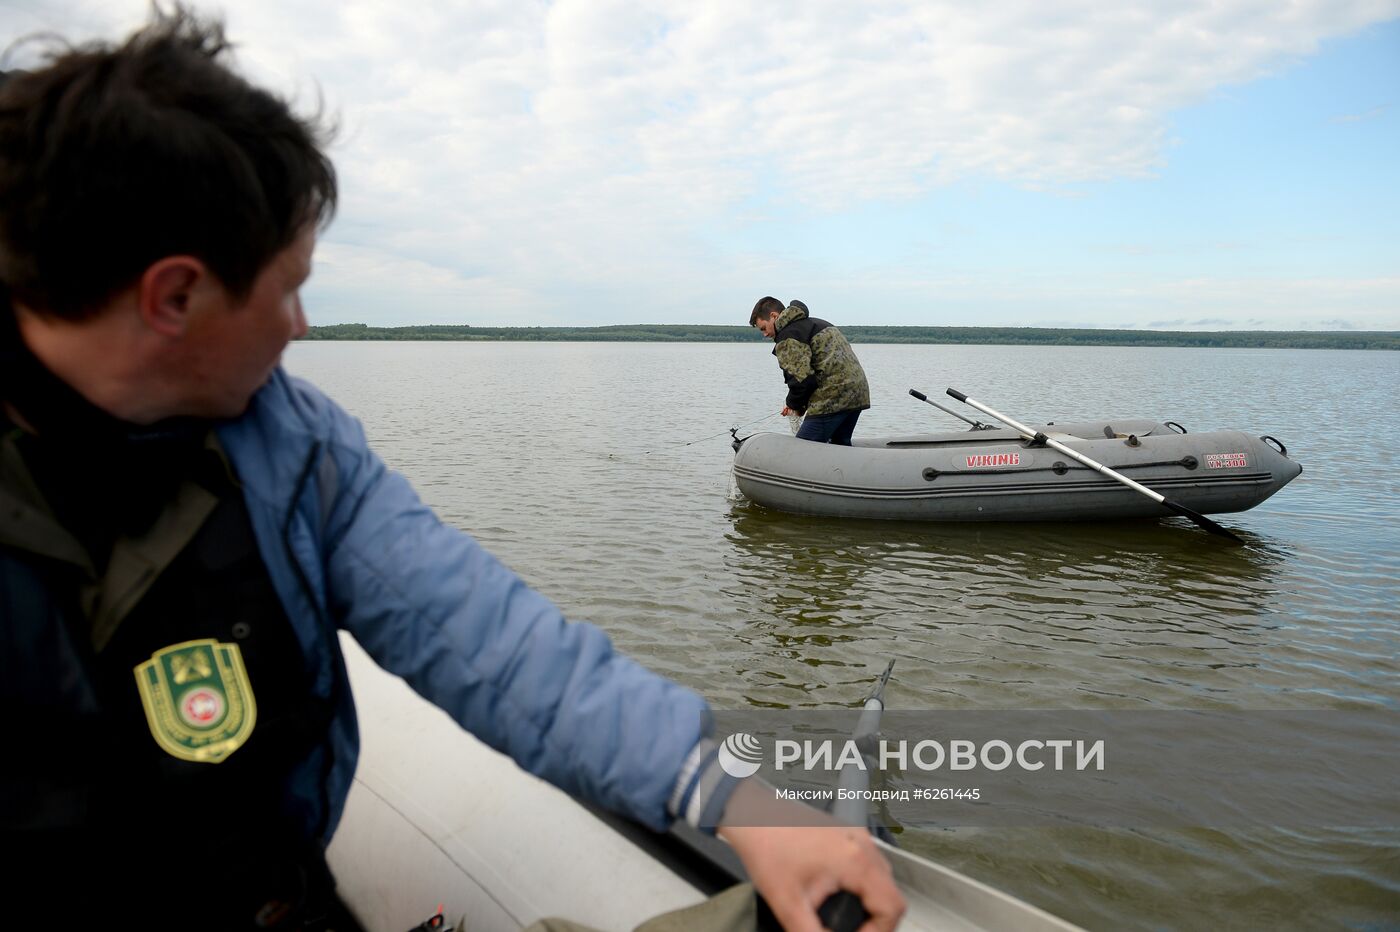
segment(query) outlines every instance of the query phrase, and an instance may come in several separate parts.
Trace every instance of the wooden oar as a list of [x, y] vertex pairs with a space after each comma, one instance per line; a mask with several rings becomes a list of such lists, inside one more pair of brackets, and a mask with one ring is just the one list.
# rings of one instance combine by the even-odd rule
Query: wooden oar
[[1160, 494], [1072, 449], [1040, 432], [1032, 429], [968, 397], [952, 388], [947, 388], [948, 395], [1008, 425], [1027, 439], [1054, 449], [1092, 469], [1146, 496], [1171, 511], [1189, 519], [1205, 530], [1241, 543], [1245, 543], [1240, 537], [1201, 514], [1169, 500]]

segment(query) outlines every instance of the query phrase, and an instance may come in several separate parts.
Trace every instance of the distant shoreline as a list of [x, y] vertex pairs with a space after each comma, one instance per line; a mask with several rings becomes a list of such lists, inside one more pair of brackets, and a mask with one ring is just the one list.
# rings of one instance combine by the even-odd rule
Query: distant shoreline
[[[852, 343], [931, 344], [1134, 346], [1238, 348], [1400, 350], [1400, 331], [1155, 331], [1088, 329], [987, 327], [933, 327], [848, 325], [840, 328]], [[480, 327], [461, 325], [435, 325], [383, 328], [356, 323], [311, 327], [305, 339], [312, 341], [465, 341], [516, 342], [760, 342], [763, 338], [752, 328], [740, 326], [700, 325], [619, 325], [595, 327]]]

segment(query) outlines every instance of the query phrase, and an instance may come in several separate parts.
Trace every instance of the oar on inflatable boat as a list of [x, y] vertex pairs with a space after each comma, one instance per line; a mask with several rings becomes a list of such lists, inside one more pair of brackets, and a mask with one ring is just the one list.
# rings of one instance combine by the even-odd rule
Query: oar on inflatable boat
[[1094, 470], [1150, 498], [1174, 513], [1186, 517], [1205, 530], [1241, 543], [1242, 539], [1232, 532], [1200, 514], [1167, 499], [1162, 495], [1107, 467], [1047, 436], [1042, 432], [1036, 431], [970, 398], [953, 388], [947, 388], [948, 395], [1000, 421], [1015, 430], [1028, 440], [1050, 447]]
[[923, 393], [911, 388], [909, 394], [919, 400], [923, 401], [948, 414], [970, 425], [975, 430], [995, 430], [995, 427], [973, 419], [968, 418], [930, 399]]
[[[836, 820], [867, 828], [880, 837], [871, 825], [867, 801], [870, 771], [875, 767], [875, 745], [878, 740], [882, 713], [884, 708], [883, 693], [891, 675], [895, 661], [891, 659], [866, 700], [852, 738], [861, 752], [865, 766], [843, 766], [838, 774], [838, 787], [848, 792], [838, 794], [830, 811]], [[840, 891], [823, 902], [818, 914], [825, 927], [836, 932], [854, 932], [869, 916], [858, 897], [846, 891]]]
[[864, 801], [869, 789], [870, 772], [878, 767], [875, 757], [876, 744], [879, 738], [880, 724], [884, 705], [883, 694], [891, 675], [895, 662], [892, 658], [862, 706], [862, 712], [851, 738], [861, 752], [865, 766], [848, 765], [841, 768], [838, 775], [838, 788], [846, 790], [846, 794], [839, 794], [831, 809], [833, 817], [848, 824], [869, 827], [868, 807]]
[[[883, 694], [896, 661], [891, 659], [863, 704], [861, 713], [851, 739], [861, 751], [865, 766], [843, 766], [838, 773], [838, 786], [845, 793], [838, 793], [830, 809], [832, 817], [849, 825], [868, 828], [878, 839], [894, 844], [887, 831], [878, 831], [870, 817], [868, 803], [869, 773], [876, 769], [875, 748], [879, 739], [880, 723], [884, 707]], [[712, 836], [706, 836], [682, 822], [673, 826], [664, 838], [676, 841], [692, 855], [698, 855], [710, 868], [727, 876], [729, 882], [740, 882], [749, 879], [746, 871], [731, 848]], [[827, 897], [816, 912], [824, 928], [833, 932], [855, 932], [870, 918], [859, 897], [849, 891], [841, 890]], [[615, 824], [618, 818], [594, 809], [595, 814]], [[759, 929], [766, 929], [770, 923], [760, 920]], [[729, 886], [721, 880], [720, 887]]]

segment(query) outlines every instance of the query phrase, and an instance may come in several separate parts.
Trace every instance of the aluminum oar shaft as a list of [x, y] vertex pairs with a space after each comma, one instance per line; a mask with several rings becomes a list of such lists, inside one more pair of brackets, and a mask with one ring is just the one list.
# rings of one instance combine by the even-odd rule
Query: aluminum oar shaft
[[1144, 495], [1175, 513], [1188, 518], [1204, 529], [1221, 536], [1243, 543], [1242, 539], [1232, 532], [1206, 517], [1167, 499], [1162, 495], [1047, 436], [1000, 413], [952, 388], [947, 388], [948, 395], [1006, 424], [1028, 440], [1043, 444], [1112, 479]]

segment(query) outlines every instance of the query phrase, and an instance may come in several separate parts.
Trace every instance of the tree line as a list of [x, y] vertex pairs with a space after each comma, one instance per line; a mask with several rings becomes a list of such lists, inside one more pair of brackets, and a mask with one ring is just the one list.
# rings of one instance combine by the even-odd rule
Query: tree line
[[[852, 325], [839, 328], [854, 343], [1206, 347], [1400, 350], [1400, 331], [1165, 331], [1012, 327], [936, 327]], [[311, 327], [306, 340], [650, 342], [760, 342], [763, 338], [755, 329], [743, 326], [686, 324], [634, 324], [591, 327], [482, 327], [463, 325], [435, 325], [379, 327], [355, 323]]]

